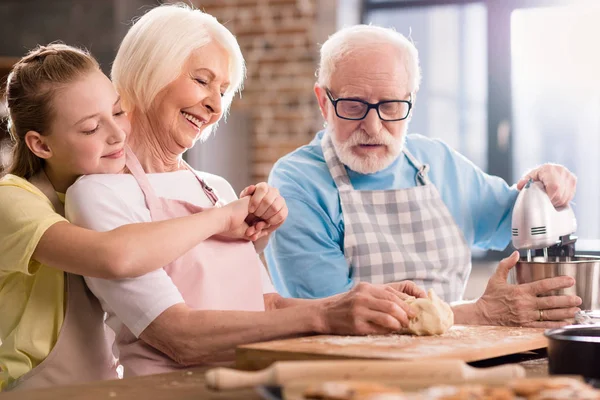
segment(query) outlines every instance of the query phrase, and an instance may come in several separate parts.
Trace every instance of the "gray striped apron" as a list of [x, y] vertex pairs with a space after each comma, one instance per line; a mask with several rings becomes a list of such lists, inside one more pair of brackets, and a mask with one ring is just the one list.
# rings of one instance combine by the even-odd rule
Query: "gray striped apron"
[[344, 255], [350, 267], [350, 277], [355, 281], [364, 281], [378, 284], [409, 280], [426, 289], [432, 288], [439, 296], [448, 302], [461, 300], [471, 268], [471, 253], [462, 233], [435, 187], [427, 177], [428, 165], [422, 165], [406, 148], [402, 151], [412, 166], [416, 168], [416, 186], [408, 189], [378, 190], [354, 190], [344, 166], [338, 158], [329, 134], [325, 134], [321, 143], [326, 163], [338, 189], [345, 228], [344, 237]]

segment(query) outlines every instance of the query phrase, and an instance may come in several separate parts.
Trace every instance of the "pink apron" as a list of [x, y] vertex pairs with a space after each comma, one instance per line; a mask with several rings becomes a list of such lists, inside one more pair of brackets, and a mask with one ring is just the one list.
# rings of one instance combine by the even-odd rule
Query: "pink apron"
[[[20, 390], [42, 388], [58, 385], [74, 384], [107, 379], [117, 379], [116, 364], [107, 335], [107, 328], [104, 324], [104, 313], [98, 301], [87, 287], [82, 277], [75, 274], [65, 273], [65, 282], [66, 304], [64, 320], [56, 343], [47, 357], [36, 367], [10, 384], [6, 390]], [[30, 182], [46, 195], [53, 205], [56, 212], [64, 215], [64, 209], [46, 175], [42, 172], [32, 178]]]
[[[206, 310], [230, 310], [265, 311], [260, 268], [264, 268], [251, 242], [240, 240], [229, 240], [213, 237], [204, 241], [164, 268], [182, 295], [185, 302], [190, 308]], [[124, 325], [117, 338], [120, 356], [119, 361], [124, 367], [125, 377], [166, 372], [184, 368], [165, 355], [134, 336]], [[189, 202], [157, 197], [143, 169], [134, 154], [128, 149], [126, 165], [138, 183], [145, 197], [146, 205], [150, 212], [152, 222], [185, 216], [200, 212], [204, 209]], [[220, 207], [217, 194], [186, 164], [187, 168], [195, 175], [204, 192], [215, 206]], [[177, 240], [176, 236], [165, 240]]]

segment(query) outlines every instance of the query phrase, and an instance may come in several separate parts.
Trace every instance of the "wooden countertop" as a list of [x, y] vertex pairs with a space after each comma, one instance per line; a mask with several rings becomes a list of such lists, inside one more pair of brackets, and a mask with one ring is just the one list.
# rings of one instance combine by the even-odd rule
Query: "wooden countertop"
[[[199, 400], [206, 399], [257, 400], [261, 398], [254, 389], [222, 392], [209, 391], [205, 386], [204, 373], [208, 368], [202, 367], [179, 372], [109, 381], [105, 381], [73, 386], [61, 386], [49, 389], [28, 391], [10, 392], [0, 394], [0, 400], [71, 400], [75, 399], [96, 400], [120, 400], [124, 399], [143, 400]], [[524, 366], [528, 377], [547, 376], [548, 364], [544, 354], [530, 353], [525, 353], [477, 362], [470, 364], [479, 367], [484, 367], [512, 363], [518, 363]]]

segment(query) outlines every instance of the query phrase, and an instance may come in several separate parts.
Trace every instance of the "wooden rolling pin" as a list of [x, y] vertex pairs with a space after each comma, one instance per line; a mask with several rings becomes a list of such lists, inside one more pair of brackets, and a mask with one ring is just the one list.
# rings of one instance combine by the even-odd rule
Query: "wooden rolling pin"
[[362, 360], [302, 361], [284, 361], [276, 362], [264, 370], [251, 372], [225, 368], [217, 368], [206, 371], [205, 379], [208, 387], [217, 390], [226, 390], [246, 388], [261, 385], [281, 385], [298, 380], [315, 381], [358, 380], [366, 380], [384, 382], [415, 383], [424, 384], [451, 384], [469, 382], [476, 382], [490, 384], [500, 384], [514, 378], [521, 378], [525, 376], [525, 370], [521, 365], [511, 364], [488, 368], [474, 368], [462, 361], [449, 359], [449, 360], [408, 361]]

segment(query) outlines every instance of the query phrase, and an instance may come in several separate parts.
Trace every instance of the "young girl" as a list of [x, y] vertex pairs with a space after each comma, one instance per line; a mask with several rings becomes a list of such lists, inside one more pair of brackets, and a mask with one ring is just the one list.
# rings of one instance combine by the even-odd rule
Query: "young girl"
[[[9, 127], [14, 144], [12, 164], [0, 185], [0, 390], [43, 387], [55, 384], [75, 383], [116, 377], [112, 354], [105, 332], [101, 307], [85, 286], [81, 275], [111, 279], [134, 277], [169, 264], [205, 239], [216, 234], [255, 240], [266, 234], [260, 230], [266, 223], [250, 227], [244, 222], [249, 216], [250, 197], [186, 217], [158, 222], [127, 225], [107, 232], [96, 232], [71, 225], [64, 217], [64, 192], [81, 175], [99, 173], [120, 173], [125, 165], [124, 145], [130, 126], [121, 108], [120, 100], [110, 81], [101, 71], [97, 63], [87, 52], [61, 44], [52, 44], [35, 49], [17, 63], [8, 78], [6, 91], [9, 114]], [[164, 240], [176, 236], [178, 240]]]

